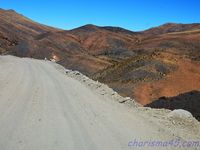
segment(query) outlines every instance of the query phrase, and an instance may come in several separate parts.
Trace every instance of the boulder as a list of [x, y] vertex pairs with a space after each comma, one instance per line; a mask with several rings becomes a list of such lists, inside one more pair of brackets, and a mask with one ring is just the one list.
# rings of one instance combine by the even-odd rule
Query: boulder
[[168, 114], [169, 119], [170, 118], [179, 119], [189, 119], [193, 118], [193, 115], [189, 112], [185, 110], [181, 109], [176, 109], [172, 111]]

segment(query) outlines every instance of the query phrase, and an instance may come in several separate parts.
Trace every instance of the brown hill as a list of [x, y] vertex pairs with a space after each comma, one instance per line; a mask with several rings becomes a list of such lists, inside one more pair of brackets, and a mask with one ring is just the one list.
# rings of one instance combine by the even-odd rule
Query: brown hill
[[114, 52], [124, 53], [124, 51], [129, 51], [138, 40], [138, 34], [121, 28], [109, 27], [100, 27], [93, 25], [86, 25], [79, 28], [74, 29], [68, 32], [80, 38], [80, 42], [83, 46], [90, 54], [95, 55], [103, 55], [107, 53], [116, 53]]
[[[136, 98], [140, 102], [144, 104], [148, 103], [162, 96], [172, 96], [195, 89], [200, 90], [199, 84], [194, 85], [190, 80], [195, 83], [199, 83], [199, 75], [198, 75], [200, 55], [200, 24], [167, 24], [141, 32], [135, 32], [117, 27], [101, 27], [93, 25], [87, 25], [68, 31], [54, 28], [39, 24], [19, 14], [12, 10], [6, 10], [0, 9], [0, 52], [3, 54], [11, 54], [22, 57], [30, 57], [42, 59], [46, 58], [50, 59], [54, 59], [64, 66], [70, 69], [78, 70], [92, 78], [108, 84], [122, 95]], [[159, 91], [165, 91], [166, 87], [171, 89], [166, 92], [157, 92], [159, 87]], [[172, 86], [176, 80], [179, 86]], [[184, 69], [185, 66], [187, 61], [188, 67]], [[184, 74], [179, 81], [182, 72]], [[186, 88], [182, 88], [183, 83]]]
[[10, 47], [15, 46], [21, 41], [26, 40], [26, 41], [35, 38], [33, 37], [42, 33], [49, 32], [57, 31], [58, 29], [39, 24], [17, 13], [13, 10], [6, 10], [0, 9], [0, 36], [1, 48], [1, 52], [9, 49]]
[[81, 71], [86, 74], [90, 74], [110, 64], [107, 61], [101, 60], [92, 56], [87, 54], [87, 52], [81, 45], [78, 38], [64, 31], [36, 23], [12, 10], [6, 10], [0, 9], [0, 41], [1, 43], [0, 52], [4, 54], [11, 54], [22, 57], [32, 57], [42, 59], [46, 58], [50, 59], [55, 58], [63, 65], [71, 69], [77, 69]]
[[181, 24], [171, 23], [167, 23], [163, 25], [160, 25], [162, 26], [152, 28], [145, 31], [143, 33], [147, 35], [159, 35], [167, 33], [178, 32], [188, 31], [189, 29], [189, 31], [192, 30], [200, 29], [200, 25], [199, 23], [187, 24]]

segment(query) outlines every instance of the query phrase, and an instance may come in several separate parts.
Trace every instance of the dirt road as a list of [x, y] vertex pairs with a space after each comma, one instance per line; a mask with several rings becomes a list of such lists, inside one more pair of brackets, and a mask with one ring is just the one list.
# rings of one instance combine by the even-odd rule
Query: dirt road
[[[59, 70], [51, 63], [47, 61], [37, 60], [25, 58], [19, 58], [11, 56], [1, 56], [0, 59], [0, 142], [0, 150], [99, 150], [122, 150], [134, 148], [131, 141], [135, 140], [171, 140], [177, 137], [185, 138], [199, 139], [198, 135], [193, 136], [193, 132], [199, 133], [199, 124], [195, 122], [195, 127], [189, 129], [183, 125], [181, 127], [173, 125], [170, 121], [165, 121], [165, 111], [158, 111], [160, 112], [136, 108], [133, 109], [121, 104], [103, 97], [95, 92], [79, 81], [68, 76], [63, 72]], [[138, 149], [155, 149], [151, 147], [141, 147]], [[165, 147], [164, 149], [174, 149], [171, 147]], [[169, 127], [166, 126], [167, 122]]]

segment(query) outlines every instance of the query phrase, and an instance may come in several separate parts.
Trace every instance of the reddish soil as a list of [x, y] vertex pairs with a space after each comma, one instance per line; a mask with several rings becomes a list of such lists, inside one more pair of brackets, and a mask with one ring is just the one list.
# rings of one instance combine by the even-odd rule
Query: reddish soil
[[166, 54], [165, 54], [160, 57], [160, 59], [164, 56], [165, 61], [171, 61], [171, 63], [175, 63], [178, 67], [178, 69], [174, 72], [169, 73], [166, 77], [161, 80], [149, 83], [144, 83], [139, 85], [134, 92], [137, 101], [144, 105], [149, 103], [159, 98], [164, 96], [166, 97], [170, 97], [175, 96], [181, 93], [183, 93], [194, 90], [200, 90], [200, 62], [191, 61], [190, 59], [184, 58], [180, 58], [182, 57]]

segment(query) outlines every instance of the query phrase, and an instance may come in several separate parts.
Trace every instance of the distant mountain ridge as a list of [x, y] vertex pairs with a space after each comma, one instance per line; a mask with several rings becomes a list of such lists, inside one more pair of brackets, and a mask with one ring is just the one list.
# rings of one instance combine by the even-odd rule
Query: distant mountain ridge
[[174, 23], [166, 23], [166, 24], [156, 27], [148, 29], [149, 30], [144, 31], [145, 34], [157, 35], [162, 34], [174, 32], [180, 32], [190, 30], [200, 29], [200, 23], [186, 24], [182, 24], [178, 23], [180, 24]]

